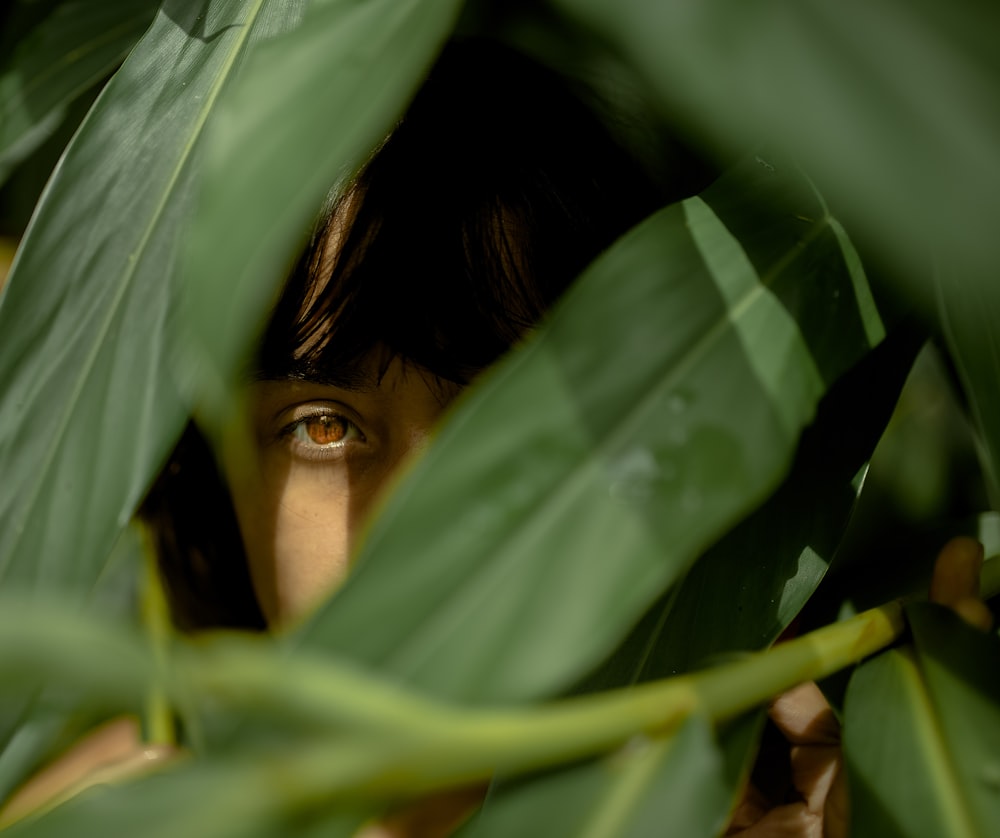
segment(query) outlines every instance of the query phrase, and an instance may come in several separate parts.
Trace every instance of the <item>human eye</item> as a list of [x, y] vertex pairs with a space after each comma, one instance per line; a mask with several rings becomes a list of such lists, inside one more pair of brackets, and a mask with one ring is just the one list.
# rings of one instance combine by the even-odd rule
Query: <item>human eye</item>
[[356, 423], [346, 416], [330, 408], [308, 408], [300, 411], [282, 430], [279, 436], [286, 441], [293, 453], [307, 459], [320, 460], [344, 456], [353, 444], [365, 441], [365, 437]]

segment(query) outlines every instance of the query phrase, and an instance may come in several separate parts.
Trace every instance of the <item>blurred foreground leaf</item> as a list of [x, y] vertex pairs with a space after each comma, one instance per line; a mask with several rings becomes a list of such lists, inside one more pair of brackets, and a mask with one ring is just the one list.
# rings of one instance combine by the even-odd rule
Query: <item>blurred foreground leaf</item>
[[[176, 395], [168, 365], [171, 349], [165, 327], [170, 317], [178, 235], [188, 211], [196, 147], [217, 100], [248, 44], [297, 19], [300, 0], [246, 3], [224, 0], [212, 4], [167, 0], [151, 28], [104, 91], [63, 156], [26, 233], [0, 301], [0, 471], [0, 586], [27, 596], [64, 594], [66, 607], [76, 607], [89, 598], [110, 566], [112, 549], [184, 424], [187, 410]], [[38, 683], [22, 685], [19, 710], [0, 719], [0, 748], [5, 748], [18, 723], [35, 725], [48, 713], [31, 709]]]
[[675, 0], [669, 3], [634, 0], [558, 0], [556, 6], [603, 36], [646, 76], [666, 104], [718, 149], [741, 149], [759, 142], [778, 143], [804, 164], [853, 230], [860, 230], [894, 261], [911, 292], [929, 278], [928, 257], [938, 259], [964, 283], [975, 283], [996, 301], [998, 289], [993, 279], [1000, 256], [995, 231], [1000, 223], [1000, 65], [992, 36], [1000, 26], [1000, 5], [971, 0], [942, 3], [931, 0], [847, 0], [833, 5], [825, 0]]

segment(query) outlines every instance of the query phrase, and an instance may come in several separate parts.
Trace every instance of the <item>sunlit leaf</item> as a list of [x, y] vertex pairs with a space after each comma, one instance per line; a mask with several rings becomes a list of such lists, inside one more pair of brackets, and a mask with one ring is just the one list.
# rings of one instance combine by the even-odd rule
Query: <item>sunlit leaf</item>
[[149, 25], [159, 4], [158, 0], [78, 0], [59, 5], [31, 34], [18, 42], [17, 48], [0, 67], [0, 183], [15, 166], [49, 136], [61, 122], [65, 106], [84, 90], [101, 80], [118, 65]]
[[[5, 744], [0, 750], [0, 801], [5, 797], [46, 759], [71, 744], [107, 715], [110, 707], [94, 697], [107, 694], [100, 685], [87, 683], [88, 677], [77, 683], [67, 683], [65, 677], [72, 667], [61, 661], [50, 669], [45, 679], [43, 669], [36, 680], [23, 670], [37, 669], [41, 661], [31, 631], [20, 637], [9, 629], [0, 632], [6, 644], [24, 656], [20, 682], [8, 672], [0, 681], [4, 686], [0, 693], [0, 740]], [[134, 616], [136, 604], [136, 568], [139, 564], [140, 542], [133, 527], [123, 532], [95, 586], [88, 607], [89, 612], [106, 620], [116, 618], [127, 624]], [[87, 634], [71, 629], [65, 635], [68, 641], [63, 646], [69, 663], [83, 662], [89, 676], [96, 676], [101, 663], [89, 664], [91, 655], [105, 656], [108, 651], [87, 645]], [[137, 712], [139, 695], [134, 687], [115, 690], [115, 700], [109, 705], [119, 712], [126, 708]], [[128, 656], [119, 654], [119, 663], [127, 662]], [[46, 631], [58, 621], [50, 619]], [[144, 667], [138, 667], [133, 675], [139, 675]]]
[[[520, 699], [563, 688], [610, 651], [637, 618], [696, 555], [778, 483], [825, 387], [867, 352], [883, 333], [863, 275], [849, 257], [838, 227], [794, 172], [753, 161], [703, 194], [660, 212], [622, 239], [586, 272], [538, 339], [491, 375], [466, 400], [377, 520], [349, 583], [306, 630], [311, 640], [445, 695], [479, 699]], [[836, 351], [823, 353], [819, 367], [795, 321], [816, 322], [825, 317], [842, 321]]]
[[937, 606], [914, 606], [908, 610], [916, 647], [893, 650], [865, 663], [852, 678], [847, 695], [844, 741], [850, 788], [853, 836], [991, 836], [1000, 815], [1000, 650], [996, 637], [978, 632], [962, 624], [956, 616]]

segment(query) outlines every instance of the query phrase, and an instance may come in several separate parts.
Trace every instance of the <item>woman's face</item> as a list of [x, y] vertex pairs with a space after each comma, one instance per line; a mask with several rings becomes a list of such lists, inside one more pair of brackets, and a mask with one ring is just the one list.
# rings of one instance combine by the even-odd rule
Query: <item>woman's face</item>
[[335, 378], [320, 381], [266, 380], [251, 385], [249, 402], [251, 431], [250, 454], [234, 458], [227, 464], [228, 477], [253, 583], [264, 614], [270, 626], [281, 625], [305, 613], [344, 579], [350, 554], [365, 521], [386, 485], [411, 453], [423, 448], [433, 425], [459, 388], [396, 358], [380, 378], [377, 352], [355, 367], [339, 371]]

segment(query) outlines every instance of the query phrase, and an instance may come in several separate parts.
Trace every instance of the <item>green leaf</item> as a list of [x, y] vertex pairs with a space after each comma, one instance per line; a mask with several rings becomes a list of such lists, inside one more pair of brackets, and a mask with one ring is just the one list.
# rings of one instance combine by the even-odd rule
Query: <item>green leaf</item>
[[[169, 370], [170, 347], [165, 325], [170, 318], [178, 235], [188, 213], [195, 150], [216, 101], [248, 43], [297, 18], [299, 1], [249, 4], [226, 0], [211, 5], [171, 0], [102, 94], [71, 143], [31, 222], [0, 300], [0, 391], [0, 466], [5, 478], [0, 486], [0, 584], [8, 592], [65, 594], [67, 607], [77, 607], [95, 593], [112, 562], [112, 549], [185, 422], [187, 410], [176, 394]], [[30, 686], [25, 685], [17, 713], [1, 718], [0, 747], [6, 747], [17, 723], [37, 723]]]
[[[608, 653], [640, 615], [711, 541], [771, 491], [782, 475], [826, 385], [869, 350], [882, 331], [863, 277], [828, 214], [793, 170], [778, 172], [772, 164], [750, 162], [698, 198], [664, 209], [623, 238], [584, 274], [540, 336], [474, 388], [376, 521], [349, 582], [304, 631], [310, 641], [387, 671], [435, 693], [466, 699], [518, 700], [565, 688]], [[795, 320], [815, 321], [816, 309], [845, 319], [838, 347], [819, 369]], [[751, 230], [747, 250], [728, 230], [740, 225]]]
[[690, 717], [670, 738], [662, 740], [639, 738], [607, 757], [508, 785], [499, 794], [488, 797], [481, 812], [462, 833], [463, 838], [501, 838], [530, 831], [555, 838], [640, 838], [660, 834], [675, 834], [693, 838], [718, 835], [724, 826], [731, 800], [731, 790], [725, 778], [725, 765], [709, 723], [697, 715]]
[[192, 383], [205, 411], [225, 411], [229, 406], [221, 396], [231, 384], [293, 258], [332, 185], [344, 180], [385, 135], [421, 82], [454, 23], [460, 0], [373, 0], [363, 3], [340, 1], [313, 4], [303, 26], [258, 50], [228, 97], [206, 148], [205, 175], [190, 231], [185, 274], [184, 340], [192, 342], [182, 377], [198, 376]]
[[[918, 345], [913, 336], [903, 333], [892, 336], [837, 382], [820, 403], [815, 421], [803, 433], [791, 471], [777, 491], [758, 509], [708, 550], [682, 579], [644, 617], [604, 667], [584, 682], [583, 690], [661, 678], [699, 668], [727, 654], [764, 648], [794, 619], [822, 579], [838, 545], [863, 482], [857, 479], [883, 430]], [[733, 595], [720, 594], [721, 580]]]
[[[54, 754], [69, 746], [106, 717], [109, 708], [99, 701], [95, 702], [92, 679], [97, 669], [88, 666], [89, 678], [75, 684], [65, 682], [64, 677], [75, 661], [87, 661], [92, 654], [102, 658], [108, 653], [106, 649], [96, 651], [85, 642], [87, 634], [70, 627], [64, 636], [83, 643], [82, 647], [74, 647], [72, 641], [63, 645], [69, 656], [68, 661], [61, 661], [50, 670], [48, 679], [42, 670], [35, 679], [23, 671], [20, 685], [9, 673], [3, 680], [4, 688], [0, 705], [0, 740], [4, 745], [0, 752], [0, 800], [4, 800], [11, 791]], [[118, 618], [126, 624], [134, 616], [136, 576], [141, 547], [135, 529], [130, 527], [124, 531], [95, 587], [88, 605], [88, 612], [104, 619]], [[30, 668], [39, 665], [39, 650], [35, 643], [38, 638], [29, 630], [24, 637], [9, 630], [0, 633], [6, 643], [25, 656]], [[116, 693], [112, 708], [138, 710], [138, 701], [128, 702], [128, 688]], [[57, 609], [53, 615], [56, 622], [61, 614]], [[42, 637], [51, 626], [45, 625], [41, 632]], [[14, 603], [5, 606], [9, 610]]]
[[972, 630], [951, 613], [938, 606], [921, 605], [907, 609], [916, 648], [889, 651], [860, 667], [849, 684], [845, 714], [844, 741], [850, 789], [853, 836], [868, 836], [991, 836], [1000, 815], [1000, 651], [997, 637]]
[[78, 0], [60, 4], [26, 37], [18, 41], [17, 47], [0, 69], [0, 183], [4, 180], [14, 166], [26, 157], [52, 133], [62, 120], [65, 106], [82, 92], [107, 76], [122, 60], [149, 25], [159, 4], [158, 0]]
[[966, 0], [945, 4], [928, 0], [886, 0], [877, 4], [856, 0], [831, 5], [827, 0], [736, 2], [729, 0], [680, 0], [666, 4], [637, 0], [558, 0], [556, 7], [606, 38], [618, 52], [645, 75], [664, 103], [709, 143], [729, 151], [763, 141], [780, 143], [807, 167], [853, 231], [861, 230], [893, 260], [909, 289], [930, 290], [914, 280], [927, 277], [928, 253], [941, 260], [964, 282], [974, 282], [987, 294], [996, 294], [995, 269], [1000, 255], [995, 231], [1000, 223], [1000, 160], [996, 140], [1000, 126], [996, 97], [1000, 74], [992, 33], [1000, 24], [1000, 9], [995, 4]]
[[1000, 299], [975, 284], [962, 284], [939, 277], [936, 284], [939, 316], [950, 353], [959, 373], [977, 431], [981, 463], [993, 507], [1000, 508], [1000, 385], [1000, 341], [996, 333], [996, 325], [1000, 312]]
[[[143, 40], [107, 87], [71, 144], [36, 213], [14, 265], [0, 307], [0, 331], [4, 336], [0, 366], [0, 461], [5, 478], [0, 489], [0, 582], [7, 587], [59, 589], [84, 594], [92, 587], [116, 539], [180, 431], [187, 413], [174, 392], [167, 360], [171, 350], [164, 330], [170, 311], [178, 233], [188, 212], [195, 149], [221, 90], [231, 76], [258, 22], [265, 27], [264, 4], [227, 1], [203, 9], [200, 3], [168, 2]], [[273, 13], [296, 5], [279, 3], [267, 7]]]
[[297, 812], [289, 817], [286, 807], [295, 794], [281, 773], [281, 761], [244, 759], [218, 762], [204, 758], [162, 770], [151, 776], [123, 784], [92, 788], [43, 815], [16, 823], [3, 834], [31, 838], [66, 838], [83, 835], [140, 835], [144, 838], [174, 838], [185, 835], [203, 838], [262, 838], [315, 834], [330, 838], [351, 838], [369, 816], [342, 811], [314, 819]]

